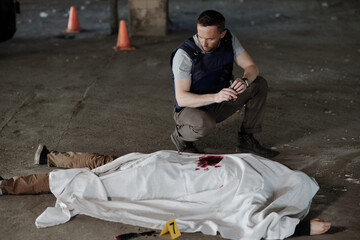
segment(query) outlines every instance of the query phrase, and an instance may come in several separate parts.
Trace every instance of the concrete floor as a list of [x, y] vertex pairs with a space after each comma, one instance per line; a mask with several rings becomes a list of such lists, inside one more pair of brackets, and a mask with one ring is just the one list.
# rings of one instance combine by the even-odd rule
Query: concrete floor
[[[108, 36], [107, 13], [107, 1], [74, 1], [81, 10], [78, 14], [81, 27], [89, 29], [84, 33], [70, 36], [60, 33], [66, 27], [69, 2], [62, 1], [37, 1], [22, 3], [22, 14], [18, 16], [18, 31], [12, 40], [0, 43], [0, 176], [6, 178], [19, 175], [52, 171], [49, 167], [32, 165], [33, 155], [38, 143], [45, 142], [50, 149], [105, 153], [119, 156], [131, 152], [151, 152], [162, 149], [174, 149], [169, 137], [174, 125], [172, 118], [173, 94], [169, 58], [170, 52], [194, 30], [193, 21], [202, 10], [212, 8], [222, 11], [228, 20], [228, 26], [252, 56], [259, 66], [261, 74], [268, 80], [270, 88], [263, 132], [257, 136], [262, 142], [279, 150], [281, 154], [273, 159], [295, 169], [304, 171], [317, 180], [321, 188], [313, 201], [308, 218], [317, 217], [332, 221], [334, 226], [328, 234], [310, 238], [327, 240], [338, 239], [358, 239], [360, 214], [360, 65], [360, 4], [356, 1], [267, 1], [263, 0], [245, 1], [169, 1], [170, 31], [168, 37], [137, 37], [130, 40], [138, 49], [134, 51], [115, 53], [112, 49], [116, 42], [116, 36]], [[37, 229], [34, 224], [35, 219], [48, 207], [55, 205], [55, 198], [50, 194], [0, 197], [0, 239], [9, 240], [22, 238], [33, 239], [112, 239], [118, 234], [150, 231], [143, 228], [104, 221], [84, 216], [78, 216], [66, 224], [45, 229]], [[209, 152], [233, 153], [236, 142], [236, 131], [241, 114], [237, 114], [219, 125], [215, 133], [199, 142], [199, 146]], [[207, 236], [200, 233], [182, 235], [181, 239], [222, 239], [221, 236]], [[119, 6], [119, 18], [127, 18], [127, 1], [121, 0]], [[167, 239], [156, 235], [147, 237], [140, 237], [135, 239]], [[45, 18], [40, 16], [41, 11], [49, 15]]]

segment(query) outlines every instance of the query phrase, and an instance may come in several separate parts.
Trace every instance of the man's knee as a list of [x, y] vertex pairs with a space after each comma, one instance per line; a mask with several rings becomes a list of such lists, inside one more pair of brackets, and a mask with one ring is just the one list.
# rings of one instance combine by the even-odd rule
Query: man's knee
[[209, 134], [215, 129], [216, 125], [216, 123], [214, 119], [210, 118], [201, 118], [203, 119], [199, 119], [199, 120], [193, 127], [194, 131], [201, 137], [203, 137]]
[[187, 141], [192, 141], [197, 140], [209, 134], [215, 129], [216, 125], [216, 121], [214, 117], [208, 112], [200, 109], [185, 108], [181, 114], [175, 118], [178, 128], [180, 135]]
[[215, 120], [208, 112], [204, 111], [201, 111], [194, 113], [191, 115], [191, 119], [189, 122], [192, 130], [198, 137], [199, 138], [203, 137], [207, 135], [214, 130], [216, 126], [216, 122]]
[[263, 91], [267, 92], [268, 90], [268, 84], [265, 78], [264, 78], [260, 76], [259, 76], [254, 80], [253, 84], [256, 84], [258, 89], [261, 91]]

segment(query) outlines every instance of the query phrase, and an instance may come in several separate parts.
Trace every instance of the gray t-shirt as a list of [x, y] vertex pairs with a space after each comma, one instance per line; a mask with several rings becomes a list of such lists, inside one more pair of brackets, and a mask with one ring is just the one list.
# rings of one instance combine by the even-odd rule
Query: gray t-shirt
[[[174, 75], [174, 78], [179, 79], [183, 79], [191, 77], [191, 75], [192, 61], [190, 57], [184, 50], [180, 49], [178, 49], [173, 59], [172, 71]], [[230, 32], [232, 36], [232, 43], [234, 54], [234, 60], [237, 57], [245, 50], [240, 43], [237, 37], [235, 36]], [[208, 54], [203, 49], [198, 39], [197, 35], [196, 33], [193, 37], [194, 40], [196, 45], [200, 48], [203, 54]]]

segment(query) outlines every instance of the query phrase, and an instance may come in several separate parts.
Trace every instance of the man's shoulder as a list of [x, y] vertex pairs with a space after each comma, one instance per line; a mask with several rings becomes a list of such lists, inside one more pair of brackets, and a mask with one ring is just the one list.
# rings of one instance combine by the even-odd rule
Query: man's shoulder
[[227, 31], [226, 35], [228, 35], [233, 38], [235, 37], [236, 38], [235, 34], [229, 29], [227, 28], [224, 30], [228, 30]]
[[191, 58], [191, 59], [195, 58], [201, 53], [201, 49], [197, 46], [193, 38], [193, 37], [187, 39], [174, 50], [173, 53], [174, 57], [176, 55], [180, 57], [182, 56], [183, 57]]
[[234, 36], [229, 29], [224, 29], [226, 30], [227, 30], [227, 31], [223, 39], [223, 41], [227, 42], [232, 43], [232, 41], [234, 37]]
[[181, 48], [178, 48], [174, 55], [174, 58], [181, 59], [189, 59], [189, 60], [191, 59], [189, 54], [188, 53], [188, 52]]
[[201, 52], [201, 49], [197, 46], [193, 37], [191, 37], [187, 39], [177, 48], [184, 50], [190, 57], [193, 53], [197, 52]]

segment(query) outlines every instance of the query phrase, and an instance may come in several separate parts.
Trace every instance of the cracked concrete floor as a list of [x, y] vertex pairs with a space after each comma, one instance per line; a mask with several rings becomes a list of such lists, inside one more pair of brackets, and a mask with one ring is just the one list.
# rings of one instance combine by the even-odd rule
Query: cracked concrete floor
[[[173, 99], [171, 76], [168, 63], [170, 51], [189, 35], [189, 19], [194, 19], [203, 7], [221, 9], [230, 17], [229, 26], [258, 64], [262, 75], [269, 81], [270, 88], [263, 132], [257, 137], [266, 145], [275, 147], [282, 153], [274, 159], [294, 169], [302, 170], [317, 180], [321, 188], [315, 197], [308, 218], [318, 217], [333, 221], [333, 227], [330, 233], [310, 239], [357, 239], [360, 234], [359, 224], [360, 208], [360, 101], [360, 85], [359, 4], [355, 1], [298, 1], [294, 3], [258, 0], [254, 1], [231, 1], [232, 8], [224, 6], [223, 1], [199, 1], [192, 5], [187, 1], [169, 1], [173, 32], [165, 38], [155, 37], [135, 37], [131, 39], [133, 44], [138, 47], [136, 51], [115, 53], [112, 49], [117, 37], [89, 32], [71, 39], [60, 38], [47, 31], [46, 22], [34, 16], [32, 29], [27, 20], [38, 2], [23, 4], [28, 11], [20, 18], [19, 33], [10, 41], [0, 43], [0, 176], [6, 177], [51, 171], [47, 166], [33, 166], [33, 155], [38, 143], [43, 142], [51, 149], [62, 151], [68, 150], [122, 155], [131, 152], [151, 152], [162, 149], [174, 149], [169, 137], [173, 128], [172, 111]], [[46, 207], [55, 205], [55, 198], [50, 194], [31, 196], [0, 196], [0, 239], [16, 239], [24, 237], [31, 239], [112, 239], [121, 233], [149, 231], [139, 227], [107, 222], [85, 216], [78, 216], [66, 224], [45, 229], [35, 229], [34, 220]], [[236, 130], [241, 114], [237, 114], [218, 126], [216, 132], [199, 142], [199, 146], [208, 151], [227, 153], [232, 152], [236, 143]], [[222, 239], [218, 236], [207, 236], [200, 233], [183, 234], [182, 239]], [[42, 36], [35, 35], [39, 25], [46, 27]], [[105, 1], [94, 1], [93, 5], [100, 4], [104, 5]], [[63, 18], [58, 26], [66, 26]], [[57, 2], [57, 8], [66, 4]], [[236, 11], [244, 12], [236, 16]]]

